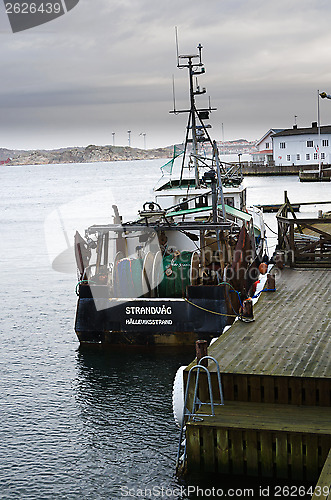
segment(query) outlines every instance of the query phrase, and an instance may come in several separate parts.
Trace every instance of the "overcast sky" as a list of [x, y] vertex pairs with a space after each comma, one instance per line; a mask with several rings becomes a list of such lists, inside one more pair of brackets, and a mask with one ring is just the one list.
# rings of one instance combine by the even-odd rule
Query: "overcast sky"
[[[112, 132], [115, 132], [115, 145], [128, 145], [127, 130], [131, 130], [131, 146], [143, 148], [143, 138], [139, 133], [146, 133], [147, 147], [159, 147], [183, 141], [185, 121], [184, 115], [174, 116], [168, 113], [172, 106], [172, 74], [175, 74], [177, 107], [187, 106], [187, 74], [176, 67], [174, 26], [178, 25], [180, 53], [195, 53], [198, 42], [204, 46], [203, 55], [207, 73], [198, 82], [206, 87], [212, 103], [218, 110], [212, 113], [213, 139], [222, 140], [222, 122], [225, 139], [258, 139], [270, 128], [291, 128], [296, 114], [298, 126], [308, 126], [317, 119], [317, 89], [331, 93], [331, 2], [324, 0], [175, 0], [80, 0], [79, 4], [64, 16], [39, 27], [13, 34], [1, 1], [0, 6], [0, 53], [1, 75], [0, 95], [1, 115], [1, 147], [29, 149], [94, 144], [112, 144]], [[331, 124], [331, 102], [324, 99], [321, 103], [321, 124]], [[203, 97], [201, 103], [206, 106], [207, 98]]]

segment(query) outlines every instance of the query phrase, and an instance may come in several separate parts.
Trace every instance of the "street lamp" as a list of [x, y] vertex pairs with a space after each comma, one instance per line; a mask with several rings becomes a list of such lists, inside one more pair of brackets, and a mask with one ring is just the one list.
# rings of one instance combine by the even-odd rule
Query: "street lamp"
[[141, 136], [142, 134], [144, 141], [144, 149], [146, 149], [146, 133], [140, 133], [139, 135]]
[[242, 175], [242, 171], [241, 160], [242, 153], [238, 153], [239, 167], [240, 171], [240, 175]]
[[113, 146], [115, 146], [115, 132], [112, 132]]
[[130, 133], [131, 135], [131, 130], [128, 130], [128, 144], [130, 148], [131, 146], [131, 138]]

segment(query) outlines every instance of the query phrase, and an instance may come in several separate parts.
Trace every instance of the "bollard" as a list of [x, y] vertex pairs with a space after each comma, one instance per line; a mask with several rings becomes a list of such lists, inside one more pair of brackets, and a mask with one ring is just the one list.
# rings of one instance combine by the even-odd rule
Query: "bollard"
[[275, 291], [276, 287], [275, 280], [275, 276], [271, 274], [268, 273], [267, 275], [267, 279], [266, 288], [271, 291]]
[[253, 302], [251, 298], [249, 298], [243, 301], [241, 319], [246, 322], [254, 321], [253, 308]]
[[[199, 362], [203, 357], [208, 355], [208, 342], [205, 340], [197, 340], [196, 343], [196, 351], [197, 363], [199, 363]], [[208, 359], [207, 359], [202, 362], [202, 364], [203, 366], [208, 367]]]
[[285, 257], [283, 252], [277, 252], [274, 259], [275, 264], [278, 269], [282, 270], [284, 267], [284, 265]]

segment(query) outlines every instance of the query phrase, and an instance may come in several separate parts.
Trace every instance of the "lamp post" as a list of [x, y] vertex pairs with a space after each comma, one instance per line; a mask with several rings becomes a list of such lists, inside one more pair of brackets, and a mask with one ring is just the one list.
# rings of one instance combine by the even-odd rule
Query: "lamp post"
[[131, 136], [130, 133], [131, 135], [131, 130], [128, 130], [128, 144], [130, 148], [131, 146]]
[[144, 144], [144, 149], [146, 149], [146, 133], [141, 133], [138, 135], [143, 136]]
[[320, 98], [320, 93], [318, 89], [317, 91], [317, 108], [318, 128], [318, 166], [319, 176], [320, 180], [322, 176], [321, 167], [321, 160], [320, 156], [321, 146], [321, 137], [320, 118], [320, 101], [319, 96]]
[[113, 146], [115, 146], [115, 132], [112, 132], [112, 138]]
[[240, 174], [241, 175], [242, 175], [242, 171], [241, 160], [242, 153], [238, 153], [239, 164]]

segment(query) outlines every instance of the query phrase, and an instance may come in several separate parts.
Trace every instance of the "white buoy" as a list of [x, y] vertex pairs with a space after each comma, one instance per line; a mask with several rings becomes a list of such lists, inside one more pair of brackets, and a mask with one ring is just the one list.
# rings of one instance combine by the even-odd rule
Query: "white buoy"
[[174, 419], [178, 427], [181, 427], [183, 418], [184, 410], [184, 386], [183, 373], [187, 366], [181, 366], [177, 371], [175, 377], [173, 385], [173, 395], [172, 399], [173, 403], [173, 409]]

